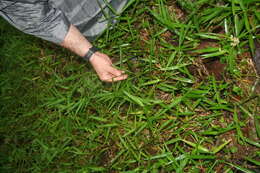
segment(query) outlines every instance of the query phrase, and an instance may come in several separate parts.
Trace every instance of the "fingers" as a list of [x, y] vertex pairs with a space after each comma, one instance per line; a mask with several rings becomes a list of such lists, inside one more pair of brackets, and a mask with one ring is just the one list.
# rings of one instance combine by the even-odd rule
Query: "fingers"
[[112, 75], [116, 77], [122, 75], [123, 73], [123, 71], [121, 71], [111, 66], [111, 67], [108, 68], [107, 71], [108, 72], [112, 74]]
[[115, 77], [111, 75], [107, 75], [106, 77], [101, 78], [102, 81], [107, 82], [114, 82], [121, 81], [127, 79], [128, 75], [124, 74], [123, 75], [117, 76]]
[[115, 77], [116, 78], [112, 78], [112, 82], [115, 81], [121, 81], [127, 79], [128, 75], [124, 74], [123, 75]]
[[124, 74], [124, 72], [116, 69], [112, 67], [108, 67], [110, 68], [107, 68], [107, 73], [102, 76], [101, 79], [102, 81], [109, 82], [114, 82], [123, 80], [127, 79], [128, 75]]

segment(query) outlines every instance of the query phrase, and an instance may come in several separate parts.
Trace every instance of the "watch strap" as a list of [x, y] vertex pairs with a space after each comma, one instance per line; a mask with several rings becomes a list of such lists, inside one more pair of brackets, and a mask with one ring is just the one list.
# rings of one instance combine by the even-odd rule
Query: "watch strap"
[[83, 56], [83, 60], [84, 59], [87, 61], [89, 61], [93, 54], [99, 50], [99, 49], [93, 46], [88, 50], [88, 52]]

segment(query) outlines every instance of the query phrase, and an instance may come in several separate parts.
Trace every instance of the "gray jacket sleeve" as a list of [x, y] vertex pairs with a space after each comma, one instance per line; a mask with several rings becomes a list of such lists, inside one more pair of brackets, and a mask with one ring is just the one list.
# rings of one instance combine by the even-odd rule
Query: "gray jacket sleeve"
[[60, 44], [64, 39], [68, 31], [70, 25], [69, 21], [62, 11], [58, 9], [52, 7], [48, 2], [48, 0], [16, 0], [18, 1], [12, 0], [0, 0], [0, 15], [4, 18], [10, 23], [18, 29], [24, 32], [58, 44]]

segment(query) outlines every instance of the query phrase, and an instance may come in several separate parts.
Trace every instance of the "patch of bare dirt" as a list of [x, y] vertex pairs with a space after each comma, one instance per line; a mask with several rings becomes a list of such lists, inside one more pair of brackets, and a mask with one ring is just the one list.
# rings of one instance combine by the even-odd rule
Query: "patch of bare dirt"
[[203, 80], [208, 76], [212, 75], [213, 76], [217, 79], [215, 80], [223, 80], [223, 74], [225, 70], [226, 64], [221, 63], [219, 59], [218, 58], [210, 59], [205, 59], [203, 60], [199, 58], [188, 68], [191, 73], [192, 74], [198, 78], [198, 79]]
[[204, 60], [204, 62], [203, 62], [209, 74], [210, 75], [211, 75], [215, 76], [216, 80], [222, 80], [223, 78], [223, 74], [225, 70], [226, 64], [222, 64], [219, 59], [212, 59], [208, 60]]
[[101, 161], [100, 159], [100, 164], [101, 166], [105, 166], [106, 167], [110, 165], [112, 160], [113, 159], [117, 156], [116, 155], [119, 151], [118, 146], [117, 148], [116, 144], [112, 144], [110, 145], [105, 147], [107, 150], [103, 152], [101, 157], [99, 157], [103, 159]]
[[[220, 62], [220, 58], [216, 57], [217, 58], [203, 59], [199, 58], [200, 54], [192, 52], [190, 52], [191, 55], [196, 56], [197, 56], [197, 58], [194, 62], [189, 68], [190, 72], [199, 79], [202, 80], [211, 75], [215, 77], [217, 81], [218, 80], [223, 80], [223, 74], [225, 70], [226, 66], [227, 65]], [[199, 50], [207, 48], [215, 47], [216, 48], [220, 47], [220, 45], [214, 41], [210, 40], [203, 40], [195, 49], [195, 50]]]
[[156, 96], [155, 96], [157, 99], [165, 101], [166, 103], [170, 103], [172, 99], [172, 95], [166, 92], [164, 92], [159, 90], [156, 92]]
[[[252, 91], [253, 88], [256, 94], [260, 94], [260, 89], [259, 74], [257, 77], [257, 73], [258, 73], [254, 62], [254, 58], [252, 57], [250, 52], [245, 52], [243, 53], [238, 55], [237, 59], [240, 72], [243, 74], [243, 78], [240, 80], [236, 81], [236, 85], [243, 89], [249, 95]], [[258, 79], [258, 83], [257, 81]]]
[[175, 3], [172, 3], [167, 6], [169, 11], [170, 15], [173, 14], [174, 14], [174, 17], [178, 20], [185, 20], [186, 15], [184, 11]]
[[215, 48], [220, 47], [220, 45], [214, 41], [210, 40], [203, 40], [196, 48], [196, 50], [203, 49], [211, 47], [217, 47]]

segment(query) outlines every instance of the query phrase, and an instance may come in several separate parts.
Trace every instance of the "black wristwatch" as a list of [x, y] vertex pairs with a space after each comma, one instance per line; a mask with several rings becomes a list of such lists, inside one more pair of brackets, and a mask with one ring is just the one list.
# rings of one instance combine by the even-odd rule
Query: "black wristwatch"
[[99, 49], [93, 46], [92, 46], [85, 55], [84, 57], [83, 55], [83, 59], [86, 59], [84, 60], [89, 61], [93, 54], [99, 50]]

